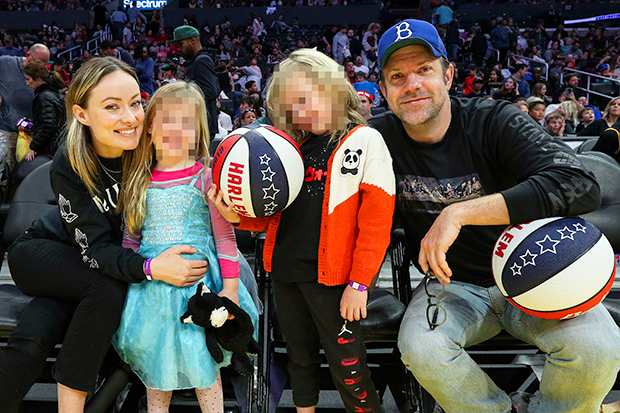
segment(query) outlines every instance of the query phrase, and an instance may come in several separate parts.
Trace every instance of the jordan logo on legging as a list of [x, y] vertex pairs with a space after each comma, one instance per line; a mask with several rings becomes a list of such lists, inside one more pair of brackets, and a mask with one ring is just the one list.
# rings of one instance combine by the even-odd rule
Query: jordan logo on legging
[[354, 334], [353, 333], [352, 331], [347, 329], [347, 322], [345, 319], [345, 321], [338, 336], [340, 336], [346, 332], [350, 334]]

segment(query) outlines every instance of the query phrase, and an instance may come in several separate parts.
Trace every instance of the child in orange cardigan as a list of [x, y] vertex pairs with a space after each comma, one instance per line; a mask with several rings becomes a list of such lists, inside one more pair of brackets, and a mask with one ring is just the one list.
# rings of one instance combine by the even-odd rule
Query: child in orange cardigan
[[359, 320], [365, 318], [369, 287], [374, 276], [379, 270], [389, 243], [395, 196], [395, 182], [390, 154], [380, 134], [368, 126], [358, 112], [359, 98], [339, 65], [324, 54], [310, 49], [300, 49], [280, 64], [269, 86], [267, 101], [269, 111], [276, 127], [284, 130], [299, 143], [306, 171], [304, 183], [299, 195], [286, 210], [271, 217], [256, 219], [241, 217], [222, 201], [222, 193], [213, 186], [208, 195], [226, 219], [244, 229], [267, 232], [264, 250], [265, 269], [271, 273], [276, 307], [281, 328], [286, 339], [293, 399], [299, 413], [312, 413], [318, 401], [319, 390], [320, 346], [324, 348], [333, 378], [349, 413], [383, 412], [366, 363], [366, 352]]

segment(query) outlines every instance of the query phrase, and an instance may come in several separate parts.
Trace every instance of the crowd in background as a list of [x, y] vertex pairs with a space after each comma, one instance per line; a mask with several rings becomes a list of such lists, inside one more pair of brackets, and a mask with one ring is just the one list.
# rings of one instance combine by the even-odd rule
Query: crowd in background
[[[598, 135], [601, 127], [612, 125], [619, 114], [614, 105], [607, 107], [607, 99], [589, 103], [582, 89], [588, 85], [588, 73], [604, 77], [620, 79], [620, 31], [608, 31], [602, 22], [590, 25], [587, 32], [567, 28], [560, 22], [546, 17], [520, 28], [512, 18], [483, 19], [475, 24], [460, 28], [454, 2], [437, 2], [429, 14], [420, 8], [418, 17], [427, 19], [435, 24], [444, 40], [450, 58], [459, 70], [450, 93], [454, 96], [507, 100], [519, 106], [553, 135], [575, 134]], [[386, 106], [378, 84], [379, 68], [377, 49], [382, 30], [382, 24], [346, 25], [328, 24], [307, 26], [300, 23], [298, 18], [288, 21], [280, 14], [268, 25], [259, 14], [251, 14], [245, 25], [235, 27], [226, 16], [216, 23], [208, 21], [198, 22], [194, 14], [187, 13], [183, 22], [198, 29], [202, 46], [214, 60], [220, 90], [221, 136], [264, 115], [265, 86], [275, 66], [291, 52], [300, 48], [316, 48], [341, 64], [349, 80], [354, 84], [364, 104], [362, 108], [366, 117], [371, 115], [371, 107]], [[91, 9], [92, 19], [90, 27], [79, 23], [70, 28], [58, 27], [53, 21], [37, 30], [4, 34], [0, 39], [0, 55], [25, 56], [32, 45], [38, 43], [47, 45], [50, 52], [49, 70], [57, 73], [67, 86], [76, 70], [94, 55], [118, 57], [135, 68], [139, 78], [144, 103], [160, 85], [182, 78], [188, 65], [171, 39], [173, 28], [163, 26], [159, 11], [141, 11], [134, 4], [125, 10], [120, 8], [112, 13], [98, 0], [95, 5], [69, 1], [55, 3], [55, 7], [82, 7]], [[88, 41], [100, 37], [104, 39], [94, 51], [86, 47]], [[207, 6], [214, 2], [190, 0], [188, 8]], [[76, 59], [68, 61], [65, 51], [77, 47]], [[329, 5], [339, 2], [309, 0], [306, 4]], [[604, 78], [590, 77], [590, 83], [607, 82]], [[594, 123], [597, 127], [586, 127], [604, 117], [606, 124]], [[41, 2], [30, 2], [32, 6], [39, 7]], [[567, 73], [566, 69], [577, 71], [581, 74]], [[281, 0], [272, 0], [278, 6]]]

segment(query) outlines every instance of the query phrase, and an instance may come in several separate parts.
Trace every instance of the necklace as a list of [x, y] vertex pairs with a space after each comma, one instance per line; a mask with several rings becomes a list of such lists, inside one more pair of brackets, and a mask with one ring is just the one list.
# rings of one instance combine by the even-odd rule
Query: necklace
[[101, 166], [105, 174], [111, 179], [115, 182], [120, 185], [121, 183], [110, 174], [114, 173], [117, 174], [121, 174], [122, 172], [122, 170], [116, 171], [108, 168], [100, 161], [99, 157], [96, 157], [100, 166]]

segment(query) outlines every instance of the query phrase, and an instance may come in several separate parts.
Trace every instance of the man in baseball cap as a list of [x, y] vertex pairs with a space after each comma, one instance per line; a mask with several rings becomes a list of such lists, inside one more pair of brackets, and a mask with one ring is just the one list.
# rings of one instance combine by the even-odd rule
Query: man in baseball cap
[[206, 101], [209, 130], [210, 136], [215, 136], [218, 131], [217, 119], [218, 113], [216, 102], [219, 92], [219, 87], [213, 60], [207, 50], [202, 47], [200, 39], [200, 33], [196, 28], [186, 25], [175, 28], [172, 42], [176, 44], [179, 49], [181, 56], [187, 61], [187, 67], [183, 79], [187, 81], [193, 81], [199, 86], [203, 93]]
[[[509, 102], [448, 97], [455, 72], [437, 31], [427, 22], [408, 19], [389, 28], [379, 42], [380, 87], [392, 111], [371, 117], [369, 124], [381, 132], [390, 151], [397, 183], [397, 214], [404, 227], [408, 245], [416, 248], [410, 254], [418, 257], [417, 267], [427, 276], [414, 293], [401, 324], [398, 342], [403, 361], [419, 382], [448, 413], [508, 413], [529, 403], [529, 412], [596, 412], [614, 383], [620, 363], [620, 331], [604, 306], [599, 305], [581, 316], [565, 321], [536, 318], [510, 304], [495, 284], [491, 267], [495, 243], [505, 227], [546, 217], [579, 215], [597, 209], [600, 202], [600, 189], [595, 179], [575, 157], [574, 152], [560, 140], [551, 137], [530, 118]], [[503, 329], [542, 350], [547, 356], [539, 392], [532, 396], [521, 394], [508, 395], [497, 386], [463, 348], [488, 340]], [[517, 256], [512, 268], [522, 277], [530, 269]], [[542, 254], [540, 249], [531, 253]]]
[[353, 84], [353, 86], [356, 90], [361, 102], [359, 109], [360, 114], [367, 120], [372, 116], [371, 111], [374, 102], [375, 94], [375, 87], [371, 82], [365, 81], [363, 82], [358, 82]]

